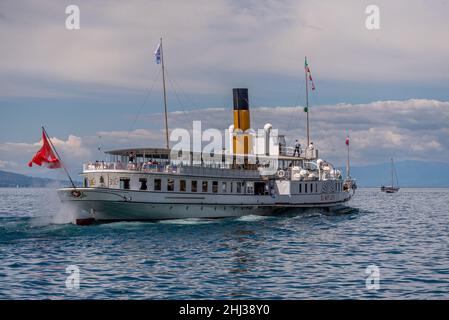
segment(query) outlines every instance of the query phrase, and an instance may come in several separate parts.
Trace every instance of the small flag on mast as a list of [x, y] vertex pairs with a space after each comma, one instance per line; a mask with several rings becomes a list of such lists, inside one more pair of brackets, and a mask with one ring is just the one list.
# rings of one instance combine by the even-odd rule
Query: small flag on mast
[[155, 52], [154, 51], [155, 58], [155, 62], [156, 64], [160, 64], [161, 62], [161, 43], [159, 43], [159, 44]]
[[346, 145], [349, 146], [349, 135], [347, 135], [346, 140]]
[[312, 90], [315, 90], [316, 89], [313, 81], [310, 69], [308, 65], [307, 58], [305, 58], [305, 71], [312, 86]]

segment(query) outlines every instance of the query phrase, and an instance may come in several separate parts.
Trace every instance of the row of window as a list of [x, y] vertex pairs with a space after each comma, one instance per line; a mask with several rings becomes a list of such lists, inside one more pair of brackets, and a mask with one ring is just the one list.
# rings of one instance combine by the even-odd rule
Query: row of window
[[[318, 183], [300, 183], [298, 184], [298, 188], [297, 190], [299, 194], [303, 193], [307, 194], [308, 193], [318, 193]], [[336, 187], [328, 191], [333, 192], [338, 192], [342, 191], [342, 182], [337, 182], [334, 186]]]
[[318, 184], [316, 183], [299, 183], [299, 192], [297, 193], [318, 193]]
[[[139, 178], [139, 183], [138, 188], [143, 191], [153, 189], [150, 191], [167, 191], [172, 192], [177, 191], [181, 192], [226, 193], [248, 194], [265, 195], [270, 194], [269, 189], [273, 189], [273, 186], [269, 187], [267, 183], [260, 181], [254, 182], [250, 181], [246, 182], [217, 181], [205, 180], [200, 181], [194, 180], [179, 179], [169, 178], [165, 179], [159, 178], [150, 179], [150, 181], [146, 178]], [[296, 189], [291, 193], [305, 194], [314, 193], [318, 193], [318, 183], [314, 182], [306, 182], [304, 183], [298, 183]], [[129, 177], [121, 177], [119, 188], [122, 189], [130, 189], [131, 186]], [[330, 192], [341, 192], [343, 187], [342, 182], [339, 182], [334, 185], [332, 183]], [[100, 176], [100, 184], [104, 184], [104, 179]]]
[[[171, 178], [165, 179], [165, 186], [163, 186], [163, 180], [160, 178], [154, 178], [152, 186], [153, 186], [152, 191], [168, 191], [191, 192], [197, 192], [228, 193], [245, 193], [245, 191], [250, 194], [254, 192], [254, 186], [252, 182], [247, 182], [245, 187], [245, 182], [228, 182], [222, 181], [220, 184], [219, 181], [207, 181], [187, 180], [181, 179], [179, 180]], [[130, 189], [130, 178], [120, 178], [120, 189]], [[147, 178], [140, 178], [139, 181], [140, 185], [139, 190], [149, 190], [149, 187]], [[209, 190], [209, 185], [211, 185], [211, 190]]]

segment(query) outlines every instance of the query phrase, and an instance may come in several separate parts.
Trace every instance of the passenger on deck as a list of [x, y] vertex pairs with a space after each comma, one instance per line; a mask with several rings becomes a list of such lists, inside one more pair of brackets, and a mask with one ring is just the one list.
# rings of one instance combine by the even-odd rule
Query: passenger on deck
[[310, 142], [309, 147], [308, 146], [309, 150], [314, 150], [314, 146], [313, 142]]
[[129, 157], [129, 163], [133, 163], [135, 159], [135, 154], [132, 152], [130, 152]]
[[136, 170], [136, 164], [131, 162], [127, 165], [127, 170]]
[[295, 140], [295, 147], [293, 155], [294, 157], [297, 153], [298, 158], [299, 157], [301, 152], [300, 148], [301, 150], [301, 145], [299, 141], [297, 140]]
[[308, 145], [308, 149], [306, 153], [306, 157], [314, 157], [314, 147], [315, 149], [313, 142], [310, 142], [309, 147]]

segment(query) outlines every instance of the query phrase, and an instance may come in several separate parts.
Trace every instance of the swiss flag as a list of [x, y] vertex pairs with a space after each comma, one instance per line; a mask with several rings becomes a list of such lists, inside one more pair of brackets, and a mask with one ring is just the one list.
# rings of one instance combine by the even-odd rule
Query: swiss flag
[[60, 160], [57, 158], [52, 149], [45, 133], [43, 129], [42, 135], [43, 145], [40, 150], [36, 153], [30, 162], [28, 164], [31, 168], [33, 163], [40, 166], [44, 163], [47, 167], [51, 169], [60, 168], [61, 166]]

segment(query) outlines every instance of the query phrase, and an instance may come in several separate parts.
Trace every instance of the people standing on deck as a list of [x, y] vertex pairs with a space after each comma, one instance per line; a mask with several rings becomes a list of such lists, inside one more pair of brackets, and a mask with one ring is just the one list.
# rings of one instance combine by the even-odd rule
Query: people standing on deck
[[313, 142], [310, 142], [309, 146], [309, 150], [314, 150], [314, 146]]
[[128, 155], [128, 162], [127, 169], [130, 170], [136, 170], [137, 168], [137, 163], [135, 163], [136, 158], [136, 154], [134, 152], [130, 152]]
[[300, 142], [297, 140], [295, 140], [295, 144], [293, 156], [295, 156], [297, 153], [298, 158], [300, 156], [301, 150], [300, 151], [301, 146]]
[[310, 157], [314, 157], [314, 151], [315, 147], [313, 143], [314, 142], [310, 142], [309, 146], [308, 147], [308, 153], [307, 151], [308, 155], [306, 156]]

